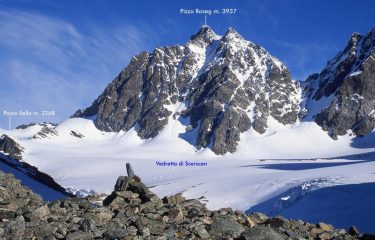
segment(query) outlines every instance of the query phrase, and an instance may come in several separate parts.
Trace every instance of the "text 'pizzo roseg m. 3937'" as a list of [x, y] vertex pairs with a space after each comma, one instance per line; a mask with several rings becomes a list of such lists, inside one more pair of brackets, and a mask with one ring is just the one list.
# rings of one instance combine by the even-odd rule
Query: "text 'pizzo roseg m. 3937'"
[[[152, 53], [143, 52], [132, 58], [129, 64], [106, 88], [90, 107], [76, 112], [73, 117], [95, 117], [94, 123], [98, 129], [106, 131], [115, 131], [135, 129], [141, 139], [154, 138], [171, 121], [179, 121], [186, 125], [186, 133], [195, 133], [193, 143], [198, 148], [210, 147], [217, 155], [235, 151], [240, 139], [240, 134], [252, 128], [261, 135], [267, 130], [270, 118], [284, 125], [294, 123], [300, 119], [314, 120], [334, 138], [338, 135], [344, 135], [349, 128], [359, 135], [366, 134], [374, 128], [374, 87], [364, 88], [369, 84], [374, 84], [374, 29], [365, 36], [353, 35], [344, 51], [339, 53], [337, 57], [327, 63], [327, 67], [319, 74], [312, 75], [306, 82], [293, 81], [287, 67], [263, 48], [245, 39], [231, 27], [223, 36], [217, 36], [210, 27], [204, 26], [183, 46], [172, 46], [156, 48]], [[312, 116], [310, 110], [314, 104], [318, 104], [322, 97], [330, 97], [328, 106], [322, 108]]]

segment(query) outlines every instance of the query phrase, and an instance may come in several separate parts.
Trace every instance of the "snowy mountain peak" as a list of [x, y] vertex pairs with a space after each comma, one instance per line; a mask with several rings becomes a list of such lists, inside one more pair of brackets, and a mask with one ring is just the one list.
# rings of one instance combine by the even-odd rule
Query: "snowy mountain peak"
[[243, 38], [234, 28], [230, 27], [225, 33], [223, 37], [224, 41], [229, 41], [235, 39], [243, 39]]
[[217, 36], [210, 27], [204, 26], [183, 46], [162, 47], [154, 50], [151, 54], [143, 53], [132, 59], [130, 63], [94, 102], [92, 106], [83, 111], [79, 111], [73, 116], [80, 117], [96, 116], [94, 123], [100, 130], [111, 131], [128, 131], [133, 128], [141, 138], [154, 138], [168, 125], [176, 121], [187, 126], [185, 131], [175, 134], [180, 136], [199, 149], [208, 147], [218, 154], [222, 154], [235, 151], [240, 140], [240, 135], [252, 128], [262, 134], [267, 130], [269, 120], [273, 119], [281, 124], [293, 124], [297, 119], [298, 106], [297, 89], [291, 79], [288, 69], [279, 61], [262, 48], [246, 40], [232, 28], [228, 29], [223, 37]]
[[344, 50], [339, 52], [336, 56], [328, 62], [326, 67], [317, 75], [307, 80], [307, 86], [305, 89], [305, 95], [308, 95], [307, 108], [311, 108], [311, 106], [321, 104], [318, 102], [325, 102], [324, 106], [312, 116], [319, 125], [325, 130], [335, 139], [340, 135], [345, 135], [349, 129], [358, 135], [365, 135], [371, 132], [375, 126], [375, 119], [373, 115], [375, 107], [375, 95], [374, 91], [375, 87], [375, 73], [373, 69], [375, 68], [375, 32], [374, 29], [364, 36], [357, 33], [352, 34]]
[[350, 42], [354, 42], [352, 43], [358, 42], [358, 39], [359, 41], [361, 37], [362, 39], [362, 35], [360, 33], [356, 32], [354, 32], [351, 36], [350, 40], [348, 41]]
[[211, 148], [217, 155], [236, 151], [241, 134], [251, 129], [260, 134], [264, 134], [269, 128], [271, 123], [278, 126], [292, 124], [297, 121], [297, 115], [307, 114], [309, 120], [314, 120], [334, 138], [346, 133], [349, 128], [358, 135], [364, 135], [372, 131], [375, 125], [373, 91], [374, 87], [364, 87], [373, 85], [374, 73], [372, 69], [375, 64], [375, 35], [373, 29], [365, 36], [356, 33], [352, 35], [345, 49], [339, 52], [336, 57], [329, 61], [326, 67], [321, 73], [309, 78], [304, 85], [304, 101], [300, 100], [299, 85], [292, 81], [287, 67], [263, 48], [245, 39], [232, 28], [228, 29], [223, 37], [218, 36], [211, 28], [204, 26], [183, 46], [161, 47], [150, 53], [144, 52], [132, 59], [130, 63], [104, 91], [92, 105], [83, 111], [77, 111], [74, 116], [79, 117], [95, 116], [94, 123], [98, 129], [106, 131], [127, 131], [134, 129], [140, 138], [154, 138], [167, 126], [176, 121], [186, 126], [184, 131], [174, 133], [198, 148]]
[[200, 29], [195, 35], [191, 36], [190, 40], [193, 41], [204, 41], [208, 43], [211, 43], [212, 41], [217, 39], [220, 38], [208, 25], [205, 25], [200, 28]]

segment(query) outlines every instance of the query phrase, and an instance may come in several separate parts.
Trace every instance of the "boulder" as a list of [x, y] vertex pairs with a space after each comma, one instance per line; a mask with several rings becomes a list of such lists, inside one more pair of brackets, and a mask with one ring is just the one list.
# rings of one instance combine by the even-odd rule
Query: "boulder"
[[243, 232], [239, 238], [239, 240], [283, 240], [288, 239], [270, 227], [266, 226], [257, 226], [259, 227], [252, 228], [248, 230]]
[[183, 212], [180, 206], [176, 206], [172, 208], [169, 211], [169, 212], [168, 216], [171, 221], [176, 222], [182, 222], [184, 218]]
[[320, 222], [317, 224], [317, 227], [323, 231], [328, 232], [333, 230], [334, 229], [332, 225]]
[[114, 187], [114, 190], [117, 191], [126, 191], [127, 187], [128, 187], [129, 179], [127, 176], [119, 176]]
[[67, 234], [66, 239], [67, 240], [91, 240], [93, 239], [93, 235], [91, 233], [85, 232], [74, 232]]
[[164, 203], [169, 204], [179, 204], [186, 200], [182, 195], [182, 193], [180, 193], [170, 196], [166, 196], [162, 199]]
[[283, 228], [287, 228], [287, 226], [289, 223], [290, 222], [286, 219], [280, 216], [276, 216], [276, 217], [269, 218], [265, 223], [265, 224], [270, 226], [274, 229]]
[[44, 205], [36, 209], [32, 213], [33, 218], [39, 219], [43, 220], [48, 218], [47, 217], [51, 214], [50, 213], [49, 209], [47, 205]]
[[16, 212], [13, 210], [5, 208], [0, 208], [0, 219], [12, 219], [16, 216]]
[[94, 221], [96, 225], [101, 226], [107, 223], [112, 219], [113, 215], [113, 214], [109, 209], [105, 208], [100, 208], [94, 211], [91, 215], [92, 220]]
[[242, 225], [237, 222], [235, 218], [231, 215], [225, 215], [215, 214], [213, 218], [212, 217], [213, 223], [209, 226], [209, 231], [210, 235], [219, 238], [236, 238], [240, 236], [243, 231], [245, 231], [245, 229]]

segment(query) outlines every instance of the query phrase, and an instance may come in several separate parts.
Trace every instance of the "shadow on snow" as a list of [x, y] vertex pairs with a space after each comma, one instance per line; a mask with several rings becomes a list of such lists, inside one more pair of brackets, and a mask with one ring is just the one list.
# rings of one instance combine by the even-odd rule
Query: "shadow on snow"
[[375, 224], [373, 218], [375, 215], [375, 183], [362, 183], [358, 184], [339, 185], [313, 189], [308, 190], [302, 185], [294, 187], [283, 193], [248, 209], [246, 213], [257, 212], [261, 212], [272, 216], [281, 215], [287, 218], [296, 219], [301, 219], [308, 222], [316, 223], [321, 221], [331, 223], [337, 228], [343, 228], [348, 229], [350, 225], [354, 225], [362, 231], [375, 233]]
[[[239, 167], [256, 167], [265, 169], [282, 170], [290, 171], [291, 170], [303, 170], [323, 168], [349, 165], [370, 162], [375, 160], [375, 151], [371, 152], [365, 153], [340, 156], [336, 157], [324, 158], [317, 158], [295, 159], [259, 159], [262, 161], [272, 160], [273, 161], [294, 161], [296, 162], [280, 163], [258, 164], [244, 165]], [[311, 162], [307, 163], [303, 161], [331, 160], [336, 160], [341, 159], [344, 161], [338, 162]], [[346, 161], [348, 160], [354, 160], [352, 161]]]

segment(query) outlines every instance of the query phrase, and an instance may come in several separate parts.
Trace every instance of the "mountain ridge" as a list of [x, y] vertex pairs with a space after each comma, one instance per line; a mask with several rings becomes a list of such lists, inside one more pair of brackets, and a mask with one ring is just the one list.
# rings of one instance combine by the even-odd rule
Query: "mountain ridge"
[[375, 27], [365, 35], [361, 35], [358, 33], [353, 33], [343, 51], [341, 51], [332, 59], [328, 62], [326, 66], [320, 73], [310, 76], [306, 81], [306, 86], [304, 90], [307, 99], [306, 104], [312, 103], [313, 104], [324, 98], [330, 98], [327, 105], [316, 115], [314, 120], [334, 139], [339, 135], [345, 135], [349, 130], [358, 136], [363, 136], [370, 133], [375, 127], [375, 53]]
[[[151, 54], [144, 52], [134, 57], [126, 68], [122, 71], [93, 103], [90, 107], [76, 112], [72, 117], [89, 117], [96, 114], [94, 122], [98, 129], [106, 131], [127, 131], [134, 127], [141, 138], [154, 138], [168, 123], [171, 115], [187, 118], [190, 122], [186, 132], [196, 129], [198, 133], [194, 144], [198, 149], [209, 147], [217, 154], [223, 154], [236, 151], [241, 133], [253, 128], [260, 133], [264, 133], [267, 128], [267, 118], [272, 117], [284, 124], [290, 124], [295, 122], [299, 111], [298, 92], [296, 85], [291, 79], [289, 70], [279, 60], [272, 56], [263, 48], [245, 39], [231, 27], [222, 37], [215, 34], [211, 28], [203, 27], [183, 46], [173, 46], [156, 48]], [[185, 108], [180, 112], [171, 112], [172, 104], [185, 104]]]

